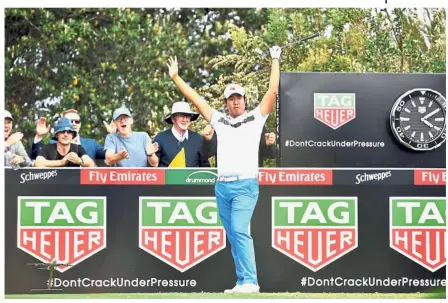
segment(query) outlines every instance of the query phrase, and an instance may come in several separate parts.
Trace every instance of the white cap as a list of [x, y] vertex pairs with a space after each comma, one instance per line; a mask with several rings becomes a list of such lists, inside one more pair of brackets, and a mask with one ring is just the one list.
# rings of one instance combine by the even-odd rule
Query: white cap
[[224, 98], [227, 99], [232, 95], [234, 94], [238, 94], [242, 96], [244, 96], [244, 88], [237, 84], [229, 84], [226, 88], [224, 92]]
[[8, 118], [14, 121], [14, 120], [10, 112], [6, 110], [4, 110], [4, 113], [5, 117], [3, 118]]

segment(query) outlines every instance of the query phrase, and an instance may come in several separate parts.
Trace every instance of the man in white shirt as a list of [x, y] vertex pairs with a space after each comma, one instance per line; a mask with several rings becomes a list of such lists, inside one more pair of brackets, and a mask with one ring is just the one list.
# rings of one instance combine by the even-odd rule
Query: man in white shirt
[[218, 137], [217, 156], [218, 161], [217, 165], [218, 177], [215, 190], [219, 214], [231, 246], [231, 250], [235, 265], [237, 278], [236, 286], [232, 289], [226, 290], [225, 293], [255, 293], [259, 292], [253, 240], [249, 233], [249, 224], [258, 199], [259, 192], [258, 175], [258, 154], [260, 138], [263, 126], [272, 110], [278, 91], [280, 74], [279, 63], [281, 51], [280, 47], [275, 46], [270, 49], [272, 60], [270, 80], [268, 90], [260, 103], [256, 108], [249, 112], [245, 110], [244, 89], [236, 84], [229, 84], [224, 91], [224, 96], [229, 115], [224, 114], [210, 107], [207, 102], [200, 97], [198, 93], [185, 83], [178, 74], [178, 67], [177, 58], [170, 58], [168, 66], [170, 76], [178, 88], [187, 99], [192, 102], [206, 121], [210, 122]]

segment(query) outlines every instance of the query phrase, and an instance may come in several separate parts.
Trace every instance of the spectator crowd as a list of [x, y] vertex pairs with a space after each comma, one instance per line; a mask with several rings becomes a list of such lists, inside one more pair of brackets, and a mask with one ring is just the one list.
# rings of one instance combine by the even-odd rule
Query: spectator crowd
[[[113, 113], [113, 120], [111, 124], [103, 123], [108, 133], [103, 147], [96, 139], [80, 137], [82, 118], [77, 110], [69, 109], [63, 112], [62, 118], [54, 127], [54, 131], [48, 144], [42, 144], [43, 138], [50, 134], [50, 127], [45, 118], [39, 118], [36, 124], [36, 133], [29, 147], [25, 147], [21, 141], [24, 135], [20, 132], [12, 133], [14, 120], [10, 112], [5, 110], [4, 114], [5, 126], [4, 130], [5, 148], [5, 167], [11, 167], [15, 169], [22, 167], [91, 167], [100, 166], [123, 167], [210, 167], [210, 157], [217, 157], [217, 135], [209, 124], [199, 133], [189, 129], [191, 124], [199, 118], [199, 114], [190, 109], [190, 104], [186, 102], [176, 102], [172, 105], [171, 112], [164, 120], [167, 124], [168, 128], [155, 136], [153, 141], [147, 133], [133, 130], [133, 118], [130, 110], [125, 107], [117, 108]], [[277, 157], [276, 137], [274, 133], [269, 133], [264, 125], [260, 140], [259, 157], [259, 166], [263, 167], [263, 159], [273, 158]], [[237, 95], [244, 96], [244, 90], [240, 85], [230, 84], [225, 90], [233, 89]], [[225, 102], [232, 103], [228, 101], [231, 96], [225, 95]], [[232, 110], [232, 104], [227, 104], [228, 110]]]

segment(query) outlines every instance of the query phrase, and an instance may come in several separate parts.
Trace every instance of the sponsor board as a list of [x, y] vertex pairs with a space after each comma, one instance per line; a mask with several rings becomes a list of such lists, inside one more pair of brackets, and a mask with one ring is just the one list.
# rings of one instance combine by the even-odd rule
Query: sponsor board
[[377, 185], [413, 185], [413, 180], [414, 176], [413, 169], [406, 170], [382, 169], [375, 170], [363, 169], [335, 169], [333, 175], [333, 184], [337, 186], [338, 185], [374, 186]]
[[316, 272], [358, 247], [357, 201], [357, 197], [272, 197], [272, 247], [311, 270]]
[[446, 184], [446, 170], [444, 169], [415, 169], [414, 172], [414, 185], [432, 185], [445, 186]]
[[106, 247], [106, 197], [70, 197], [18, 196], [18, 226], [17, 247], [32, 256], [45, 263], [69, 264], [71, 266], [55, 266], [56, 270], [62, 273], [73, 267]]
[[432, 272], [437, 271], [446, 264], [445, 238], [446, 232], [446, 197], [390, 197], [389, 201], [390, 207], [390, 247], [415, 262]]
[[430, 271], [434, 272], [446, 265], [445, 246], [446, 220], [446, 197], [390, 197], [389, 202], [390, 210], [389, 214], [390, 218], [390, 247], [415, 262], [419, 264]]
[[209, 170], [203, 169], [178, 169], [174, 170], [166, 170], [166, 184], [169, 185], [211, 185], [215, 184], [217, 177], [218, 177], [216, 169]]
[[139, 169], [120, 169], [109, 168], [105, 169], [81, 169], [81, 184], [90, 185], [94, 185], [98, 184], [105, 185], [160, 185], [165, 184], [165, 169], [159, 169], [143, 168]]
[[181, 272], [184, 272], [200, 263], [226, 247], [226, 235], [218, 214], [217, 204], [215, 197], [140, 197], [139, 202], [139, 247], [150, 254]]
[[314, 93], [314, 118], [320, 121], [335, 130], [351, 121], [356, 118], [356, 98], [354, 93]]
[[330, 169], [260, 169], [258, 180], [260, 185], [333, 185], [333, 171]]

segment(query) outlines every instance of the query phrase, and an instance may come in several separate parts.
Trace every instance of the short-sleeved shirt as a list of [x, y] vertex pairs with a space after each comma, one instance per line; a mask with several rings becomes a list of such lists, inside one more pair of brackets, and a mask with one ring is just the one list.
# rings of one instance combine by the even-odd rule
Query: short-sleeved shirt
[[122, 167], [145, 167], [149, 166], [149, 165], [146, 153], [146, 147], [150, 139], [148, 134], [145, 132], [132, 132], [131, 136], [127, 137], [121, 137], [118, 132], [112, 134], [108, 134], [106, 138], [105, 143], [104, 149], [113, 153], [119, 153], [124, 146], [129, 154], [129, 159], [123, 159], [116, 163], [115, 166]]
[[[67, 154], [64, 155], [60, 154], [57, 149], [57, 144], [46, 144], [41, 148], [38, 155], [43, 157], [47, 160], [62, 160], [66, 155]], [[80, 145], [74, 144], [70, 144], [70, 149], [68, 153], [73, 152], [77, 154], [80, 158], [85, 155], [87, 155], [87, 154], [84, 148]], [[82, 166], [80, 164], [76, 164], [69, 161], [67, 161], [66, 167], [78, 167]]]
[[211, 125], [215, 130], [218, 139], [217, 152], [217, 168], [219, 176], [232, 176], [253, 175], [256, 179], [258, 175], [258, 159], [260, 138], [263, 127], [269, 115], [263, 116], [259, 105], [255, 109], [240, 116], [233, 118], [216, 110], [212, 110]]

